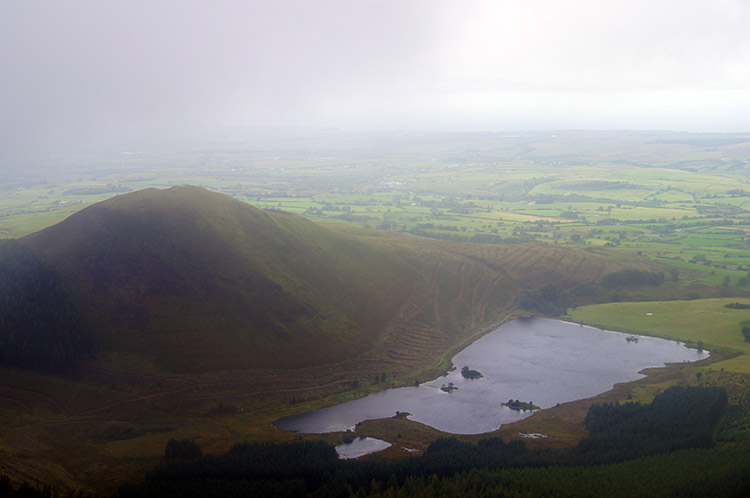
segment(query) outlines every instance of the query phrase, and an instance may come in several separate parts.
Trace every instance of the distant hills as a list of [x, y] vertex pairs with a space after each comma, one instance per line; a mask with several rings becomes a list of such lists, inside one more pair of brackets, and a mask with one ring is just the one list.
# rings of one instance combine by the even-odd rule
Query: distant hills
[[585, 251], [538, 245], [454, 244], [405, 235], [321, 226], [296, 215], [273, 211], [263, 211], [219, 193], [185, 185], [164, 190], [149, 189], [121, 195], [82, 210], [56, 225], [21, 239], [18, 244], [49, 268], [71, 302], [87, 332], [84, 351], [70, 358], [84, 357], [93, 347], [142, 355], [168, 371], [193, 372], [250, 368], [293, 368], [332, 363], [365, 354], [410, 367], [443, 353], [481, 327], [497, 320], [525, 295], [538, 288], [555, 303], [575, 289], [595, 281], [605, 272], [622, 266]]

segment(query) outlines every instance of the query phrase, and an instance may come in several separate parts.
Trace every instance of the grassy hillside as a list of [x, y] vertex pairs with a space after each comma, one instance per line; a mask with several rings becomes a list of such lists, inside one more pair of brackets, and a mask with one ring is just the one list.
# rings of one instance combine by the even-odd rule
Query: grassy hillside
[[378, 348], [397, 362], [445, 349], [479, 326], [498, 319], [524, 289], [552, 283], [567, 288], [596, 280], [610, 263], [582, 251], [530, 245], [481, 247], [430, 243], [418, 238], [322, 227], [295, 215], [257, 209], [229, 197], [195, 187], [176, 187], [166, 190], [150, 189], [116, 197], [90, 207], [58, 224], [20, 240], [57, 271], [101, 335], [102, 349], [148, 355], [166, 369], [185, 372], [257, 367], [290, 368], [335, 362]]
[[530, 296], [541, 296], [555, 306], [604, 301], [613, 293], [652, 299], [663, 293], [691, 292], [678, 281], [613, 290], [598, 285], [603, 276], [629, 267], [658, 272], [661, 268], [637, 256], [612, 258], [605, 251], [538, 244], [472, 244], [441, 241], [399, 233], [317, 225], [301, 217], [277, 211], [262, 211], [224, 195], [193, 187], [177, 187], [166, 190], [151, 189], [118, 196], [80, 211], [62, 222], [18, 241], [50, 268], [96, 335], [97, 357], [86, 361], [75, 379], [4, 367], [0, 389], [0, 470], [20, 479], [47, 479], [67, 485], [106, 489], [137, 478], [160, 457], [167, 439], [195, 437], [208, 452], [218, 452], [241, 440], [287, 440], [297, 436], [272, 428], [274, 419], [362, 395], [370, 391], [427, 379], [442, 371], [453, 354], [489, 326], [510, 316]]
[[105, 349], [154, 354], [167, 368], [186, 371], [255, 366], [288, 367], [335, 361], [367, 349], [405, 300], [409, 299], [415, 278], [414, 270], [398, 258], [386, 261], [376, 248], [325, 229], [299, 217], [278, 213], [271, 215], [230, 198], [198, 188], [182, 187], [161, 191], [151, 189], [117, 197], [83, 210], [59, 224], [21, 240], [60, 272], [104, 336]]

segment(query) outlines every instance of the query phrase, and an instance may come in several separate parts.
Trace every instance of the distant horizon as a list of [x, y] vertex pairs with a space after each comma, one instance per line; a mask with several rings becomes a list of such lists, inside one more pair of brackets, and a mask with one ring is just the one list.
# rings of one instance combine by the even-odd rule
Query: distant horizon
[[[329, 149], [337, 145], [324, 142], [326, 138], [343, 137], [361, 138], [366, 142], [379, 136], [388, 137], [407, 137], [472, 136], [491, 135], [498, 139], [507, 138], [523, 138], [524, 134], [535, 135], [560, 134], [653, 135], [701, 137], [706, 136], [747, 137], [750, 142], [750, 131], [690, 131], [671, 129], [587, 129], [583, 128], [511, 129], [442, 130], [438, 129], [346, 129], [338, 127], [296, 126], [252, 126], [234, 125], [228, 126], [194, 127], [188, 132], [168, 136], [148, 137], [125, 134], [96, 139], [92, 138], [87, 143], [73, 142], [63, 145], [40, 145], [32, 151], [18, 151], [0, 150], [0, 172], [7, 174], [38, 173], [37, 169], [59, 165], [64, 155], [97, 154], [112, 155], [134, 153], [185, 153], [198, 151], [209, 152], [212, 146], [222, 147], [230, 144], [247, 146], [249, 150], [256, 148], [293, 147], [296, 140], [323, 139], [322, 143], [305, 142], [298, 147], [324, 148]], [[337, 146], [342, 150], [353, 145], [348, 143]], [[257, 144], [248, 143], [256, 140]]]
[[444, 0], [346, 2], [341, 0], [268, 2], [229, 0], [211, 4], [195, 0], [115, 2], [41, 0], [0, 3], [0, 73], [4, 77], [0, 98], [0, 162], [32, 156], [39, 152], [93, 148], [124, 140], [163, 144], [193, 139], [196, 131], [238, 126], [349, 130], [354, 133], [399, 130], [469, 133], [474, 132], [532, 130], [682, 130], [692, 133], [750, 133], [750, 3], [740, 0], [593, 1], [585, 0], [572, 5], [546, 0], [519, 3], [469, 0], [460, 4]]

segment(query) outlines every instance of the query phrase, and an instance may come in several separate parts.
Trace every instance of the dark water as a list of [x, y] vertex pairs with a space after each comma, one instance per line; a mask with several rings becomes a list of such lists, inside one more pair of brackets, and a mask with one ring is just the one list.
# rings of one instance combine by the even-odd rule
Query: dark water
[[[360, 399], [308, 413], [280, 419], [275, 425], [286, 430], [309, 433], [345, 431], [363, 420], [390, 417], [398, 411], [412, 413], [411, 419], [449, 433], [462, 434], [484, 433], [529, 416], [532, 412], [519, 412], [500, 405], [510, 399], [530, 401], [543, 408], [573, 400], [591, 397], [611, 389], [615, 383], [631, 381], [644, 376], [637, 372], [645, 368], [662, 366], [666, 363], [701, 360], [708, 357], [708, 353], [686, 348], [682, 343], [640, 336], [636, 342], [626, 340], [630, 335], [549, 319], [533, 318], [512, 320], [478, 340], [452, 358], [456, 369], [448, 375], [416, 387], [397, 388], [375, 393]], [[484, 378], [472, 380], [463, 378], [459, 370], [465, 365], [482, 372]], [[443, 392], [440, 387], [452, 382], [458, 389], [450, 393]]]

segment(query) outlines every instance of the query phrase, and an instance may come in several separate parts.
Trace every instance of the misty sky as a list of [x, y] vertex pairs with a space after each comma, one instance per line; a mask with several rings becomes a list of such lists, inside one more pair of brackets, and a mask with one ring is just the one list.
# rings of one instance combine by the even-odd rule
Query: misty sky
[[335, 127], [344, 129], [505, 130], [532, 129], [666, 129], [696, 131], [750, 131], [750, 2], [743, 0], [576, 1], [534, 0], [459, 1], [359, 0], [323, 1], [1, 0], [0, 5], [0, 145], [6, 153], [71, 143], [82, 145], [124, 136], [147, 137], [178, 136], [187, 130], [229, 126], [276, 126]]

